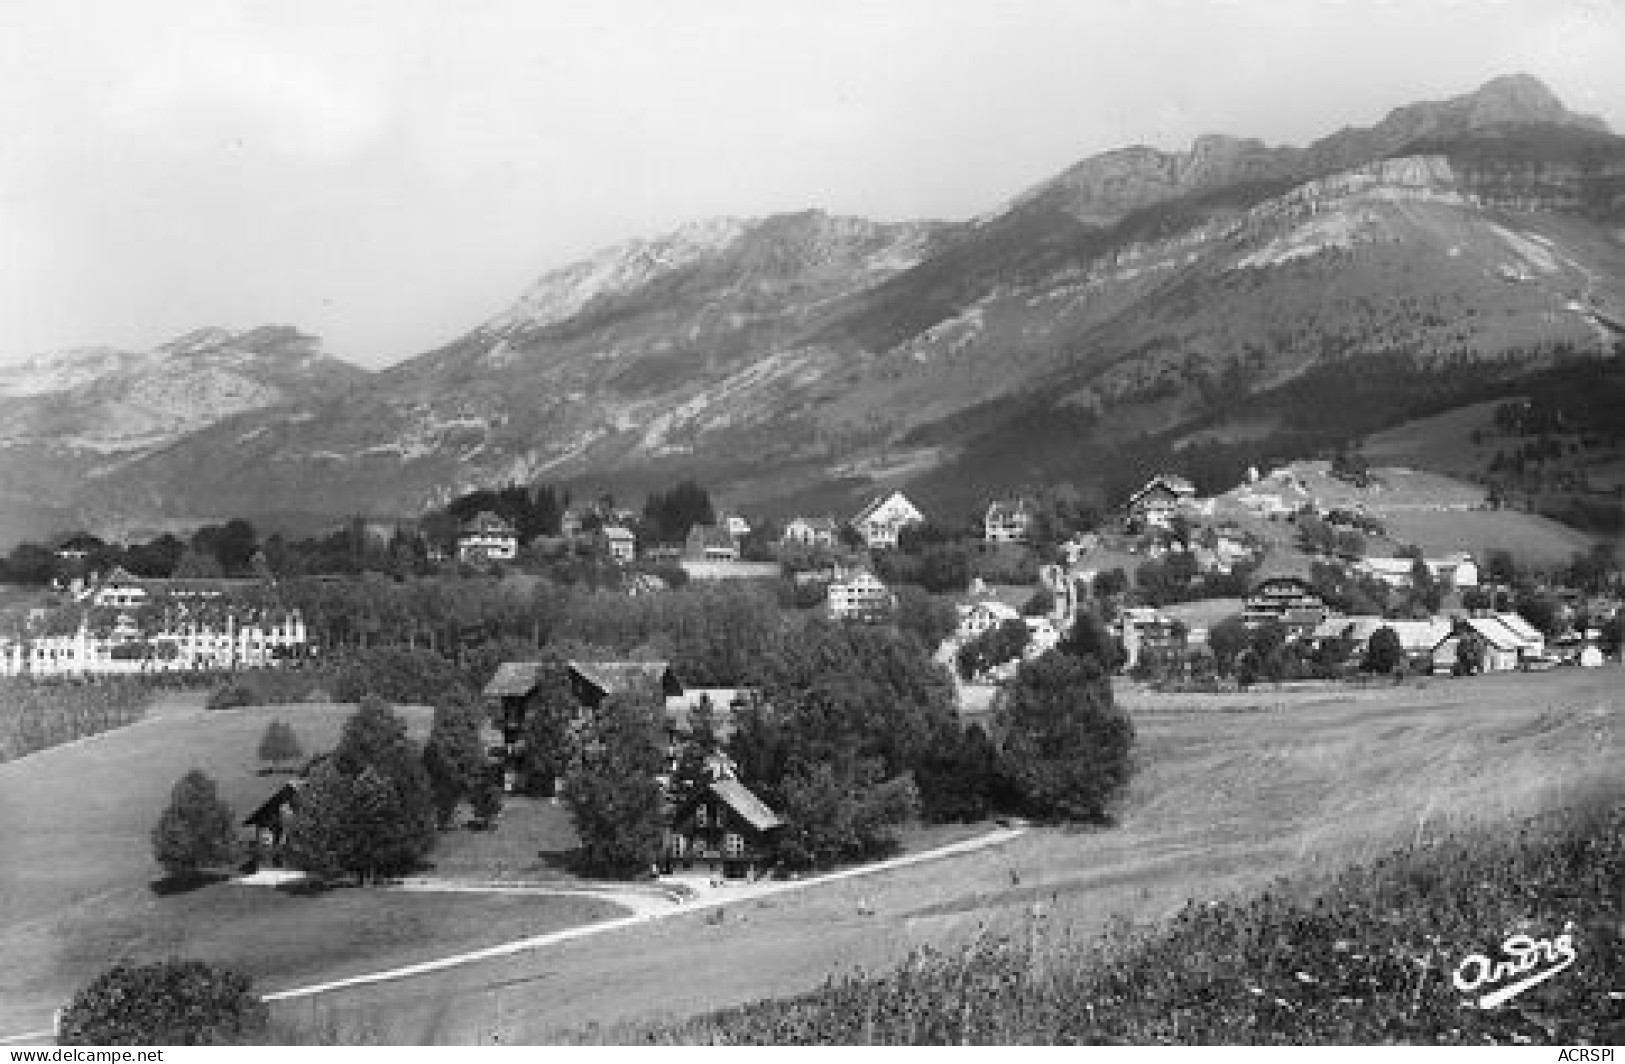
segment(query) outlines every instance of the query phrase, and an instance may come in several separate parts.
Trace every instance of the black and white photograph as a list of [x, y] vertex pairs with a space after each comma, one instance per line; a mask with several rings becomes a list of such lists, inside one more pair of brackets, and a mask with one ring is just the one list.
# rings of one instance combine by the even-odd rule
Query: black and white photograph
[[1105, 1046], [1526, 1047], [1548, 1061], [1617, 1062], [1625, 1018], [1625, 0], [0, 0], [0, 1049], [13, 1061], [231, 1059], [283, 1046], [450, 1053], [496, 1047]]

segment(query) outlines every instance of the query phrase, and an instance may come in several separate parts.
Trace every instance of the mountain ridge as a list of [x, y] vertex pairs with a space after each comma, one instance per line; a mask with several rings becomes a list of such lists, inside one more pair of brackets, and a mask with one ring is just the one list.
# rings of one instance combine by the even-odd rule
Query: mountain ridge
[[[1456, 99], [1399, 107], [1368, 130], [1342, 130], [1298, 149], [1220, 135], [1201, 137], [1182, 156], [1135, 146], [1090, 157], [971, 221], [882, 223], [813, 211], [705, 221], [615, 245], [537, 278], [507, 308], [446, 345], [382, 370], [342, 401], [326, 395], [240, 410], [121, 465], [119, 483], [98, 482], [98, 503], [166, 514], [233, 512], [243, 507], [398, 511], [424, 506], [471, 487], [543, 477], [629, 483], [699, 472], [735, 501], [789, 500], [839, 482], [859, 491], [885, 477], [925, 475], [963, 460], [973, 445], [928, 430], [994, 401], [1012, 400], [1038, 423], [1064, 409], [1086, 411], [1102, 441], [1210, 414], [1216, 396], [1281, 386], [1321, 363], [1398, 349], [1437, 359], [1472, 349], [1487, 358], [1540, 341], [1606, 351], [1625, 265], [1606, 221], [1625, 209], [1625, 143], [1593, 117], [1573, 114], [1533, 79], [1514, 75]], [[1344, 155], [1359, 161], [1306, 178]]]

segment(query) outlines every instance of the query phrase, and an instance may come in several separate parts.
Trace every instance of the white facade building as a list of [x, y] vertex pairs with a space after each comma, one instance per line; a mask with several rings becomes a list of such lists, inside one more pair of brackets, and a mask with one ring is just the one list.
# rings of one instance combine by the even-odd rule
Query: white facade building
[[847, 579], [831, 583], [828, 588], [828, 606], [831, 617], [837, 619], [869, 618], [887, 613], [893, 608], [895, 601], [894, 596], [878, 578], [867, 572], [860, 572]]

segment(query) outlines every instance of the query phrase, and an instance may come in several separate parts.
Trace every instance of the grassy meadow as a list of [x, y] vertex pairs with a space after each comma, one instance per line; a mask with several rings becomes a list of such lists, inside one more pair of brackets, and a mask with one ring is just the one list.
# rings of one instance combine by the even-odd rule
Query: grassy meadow
[[[173, 894], [162, 887], [148, 837], [176, 779], [195, 766], [214, 777], [239, 820], [287, 777], [261, 774], [255, 750], [269, 720], [289, 721], [308, 755], [332, 747], [352, 706], [308, 704], [215, 711], [201, 710], [201, 696], [134, 727], [108, 732], [88, 742], [56, 747], [0, 767], [0, 956], [0, 1035], [48, 1026], [51, 1011], [116, 959], [146, 962], [175, 954], [242, 966], [267, 991], [405, 964], [613, 916], [622, 909], [593, 899], [463, 895], [416, 895], [345, 889], [305, 896], [223, 882]], [[517, 808], [508, 831], [447, 833], [447, 855], [455, 866], [489, 865], [492, 846], [529, 849], [574, 842], [556, 807], [535, 818]], [[400, 709], [418, 741], [427, 736], [430, 712], [420, 706]]]
[[[540, 951], [303, 1002], [279, 1018], [319, 1028], [355, 1024], [370, 1038], [408, 1044], [587, 1041], [638, 1042], [685, 1020], [753, 1002], [814, 992], [832, 977], [891, 971], [924, 948], [951, 952], [1028, 933], [1035, 904], [1043, 908], [1045, 935], [1064, 948], [1090, 948], [1114, 928], [1151, 926], [1176, 916], [1191, 900], [1246, 899], [1282, 875], [1322, 879], [1405, 846], [1567, 805], [1617, 776], [1625, 675], [1613, 668], [1423, 681], [1390, 688], [1218, 696], [1128, 695], [1139, 733], [1142, 768], [1117, 826], [1107, 829], [1040, 829], [989, 850], [575, 940]], [[1499, 940], [1500, 929], [1486, 916], [1486, 946]]]

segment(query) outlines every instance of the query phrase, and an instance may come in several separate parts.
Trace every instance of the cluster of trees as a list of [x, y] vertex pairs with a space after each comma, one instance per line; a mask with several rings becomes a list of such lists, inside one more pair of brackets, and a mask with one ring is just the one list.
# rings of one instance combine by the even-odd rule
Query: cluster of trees
[[352, 874], [362, 883], [411, 870], [422, 862], [434, 845], [437, 820], [434, 799], [422, 753], [408, 737], [405, 723], [381, 697], [367, 696], [345, 724], [335, 750], [311, 765], [299, 796], [298, 815], [293, 818], [284, 844], [289, 863], [327, 879]]
[[[809, 868], [882, 855], [895, 847], [899, 828], [915, 818], [937, 821], [979, 819], [998, 809], [1063, 819], [1106, 818], [1131, 772], [1132, 725], [1113, 702], [1099, 626], [1068, 639], [1066, 648], [1024, 665], [999, 696], [994, 715], [996, 743], [981, 726], [961, 727], [950, 676], [931, 661], [917, 641], [891, 628], [813, 621], [756, 675], [761, 696], [735, 712], [731, 734], [721, 742], [708, 716], [699, 715], [686, 735], [664, 797], [674, 806], [710, 781], [705, 767], [714, 754], [724, 752], [745, 784], [786, 820], [780, 857], [788, 866]], [[663, 793], [656, 782], [668, 755], [660, 703], [653, 694], [611, 697], [586, 720], [577, 720], [571, 694], [561, 686], [538, 692], [527, 727], [526, 785], [544, 794], [558, 777], [582, 841], [584, 866], [601, 874], [641, 873], [660, 858]]]
[[[1286, 628], [1276, 620], [1249, 627], [1237, 615], [1214, 624], [1207, 635], [1214, 668], [1219, 676], [1232, 676], [1243, 686], [1262, 681], [1277, 682], [1296, 679], [1331, 679], [1348, 677], [1353, 671], [1352, 661], [1358, 648], [1354, 640], [1344, 637], [1328, 639], [1313, 647], [1306, 642], [1289, 640]], [[1385, 668], [1372, 671], [1393, 671], [1404, 655], [1400, 654]], [[1392, 629], [1383, 629], [1393, 640], [1393, 650], [1398, 651], [1398, 639]], [[1380, 651], [1376, 664], [1385, 663]]]
[[[363, 883], [418, 867], [434, 845], [437, 827], [448, 826], [460, 802], [469, 801], [477, 816], [488, 821], [500, 807], [500, 785], [491, 776], [479, 741], [477, 707], [465, 703], [437, 707], [429, 740], [422, 749], [408, 737], [405, 723], [382, 698], [367, 696], [345, 723], [337, 747], [308, 764], [284, 846], [288, 863], [327, 879], [350, 875]], [[215, 780], [195, 768], [178, 781], [151, 834], [154, 857], [172, 880], [187, 881], [240, 858], [234, 812], [220, 797]], [[264, 760], [281, 764], [302, 757], [297, 738], [283, 721], [273, 721], [262, 738], [258, 754]]]

